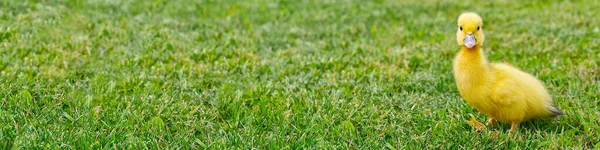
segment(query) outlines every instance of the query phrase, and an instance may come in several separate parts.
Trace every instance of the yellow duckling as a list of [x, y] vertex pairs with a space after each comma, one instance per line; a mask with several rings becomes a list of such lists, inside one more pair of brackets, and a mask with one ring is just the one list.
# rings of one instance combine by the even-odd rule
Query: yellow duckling
[[[541, 82], [531, 75], [509, 65], [501, 63], [489, 63], [481, 48], [484, 42], [484, 36], [481, 16], [474, 13], [464, 13], [459, 16], [458, 21], [457, 42], [461, 46], [461, 50], [454, 60], [453, 69], [457, 87], [461, 95], [470, 105], [490, 118], [487, 125], [490, 125], [498, 121], [511, 124], [511, 132], [515, 131], [516, 127], [520, 122], [539, 117], [548, 117], [562, 115], [562, 112], [554, 105], [551, 97]], [[472, 120], [469, 124], [484, 125], [480, 123]]]

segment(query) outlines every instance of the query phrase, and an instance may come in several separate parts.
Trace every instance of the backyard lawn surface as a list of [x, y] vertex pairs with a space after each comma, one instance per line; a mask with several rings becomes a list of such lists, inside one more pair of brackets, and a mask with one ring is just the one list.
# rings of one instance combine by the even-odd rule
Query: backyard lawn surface
[[[600, 0], [566, 1], [533, 1], [515, 0], [497, 1], [371, 0], [88, 0], [1, 0], [0, 5], [0, 149], [99, 149], [117, 148], [122, 149], [347, 149], [503, 149], [507, 148], [550, 149], [600, 149], [600, 8]], [[460, 50], [456, 42], [457, 16], [466, 11], [478, 12], [483, 18], [486, 38], [483, 50], [492, 62], [506, 62], [534, 75], [546, 84], [556, 104], [566, 115], [553, 119], [538, 119], [520, 124], [517, 133], [508, 133], [510, 125], [500, 123], [480, 133], [466, 123], [472, 113], [481, 123], [489, 119], [464, 102], [456, 88], [452, 72], [452, 60]]]

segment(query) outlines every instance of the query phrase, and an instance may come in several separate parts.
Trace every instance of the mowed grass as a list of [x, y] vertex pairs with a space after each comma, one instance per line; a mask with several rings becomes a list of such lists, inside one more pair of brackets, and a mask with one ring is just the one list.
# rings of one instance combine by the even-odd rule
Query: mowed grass
[[[85, 1], [1, 0], [0, 9], [0, 148], [29, 149], [33, 148], [88, 149], [92, 148], [159, 149], [169, 148], [200, 149], [429, 149], [503, 149], [507, 148], [550, 149], [600, 149], [600, 49], [600, 2], [593, 0], [571, 1], [489, 1], [378, 0], [370, 1], [348, 0], [243, 0], [91, 0]], [[457, 91], [452, 74], [452, 60], [459, 50], [455, 37], [457, 16], [463, 11], [475, 11], [483, 17], [486, 36], [484, 50], [492, 62], [505, 61], [534, 75], [546, 84], [556, 103], [567, 115], [554, 119], [540, 119], [523, 123], [516, 134], [508, 134], [509, 124], [499, 124], [479, 133], [464, 122], [473, 114], [482, 122], [489, 119], [464, 102]]]

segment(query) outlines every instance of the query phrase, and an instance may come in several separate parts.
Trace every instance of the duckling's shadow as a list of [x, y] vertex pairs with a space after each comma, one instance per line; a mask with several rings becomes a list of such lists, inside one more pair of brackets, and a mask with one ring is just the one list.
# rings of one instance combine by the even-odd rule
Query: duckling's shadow
[[[539, 132], [553, 133], [560, 134], [562, 131], [566, 126], [567, 125], [559, 123], [557, 118], [536, 118], [538, 119], [533, 119], [528, 121], [522, 122], [521, 122], [517, 128], [517, 130], [522, 131], [524, 130], [530, 133]], [[510, 128], [510, 124], [509, 124], [499, 123], [501, 124], [497, 124], [492, 127], [493, 129], [500, 130], [504, 129], [508, 131]]]
[[522, 130], [526, 130], [531, 133], [534, 132], [539, 132], [554, 133], [558, 134], [562, 133], [562, 129], [564, 129], [566, 125], [558, 122], [560, 121], [556, 118], [537, 118], [539, 119], [534, 119], [521, 123], [520, 127], [521, 127]]

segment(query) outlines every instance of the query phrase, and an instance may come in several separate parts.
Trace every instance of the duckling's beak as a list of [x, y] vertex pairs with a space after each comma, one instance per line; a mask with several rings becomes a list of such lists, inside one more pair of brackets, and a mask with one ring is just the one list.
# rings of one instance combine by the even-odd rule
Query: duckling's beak
[[466, 46], [468, 48], [473, 48], [476, 44], [476, 39], [474, 37], [473, 33], [469, 33], [469, 35], [468, 33], [464, 39], [464, 46]]

